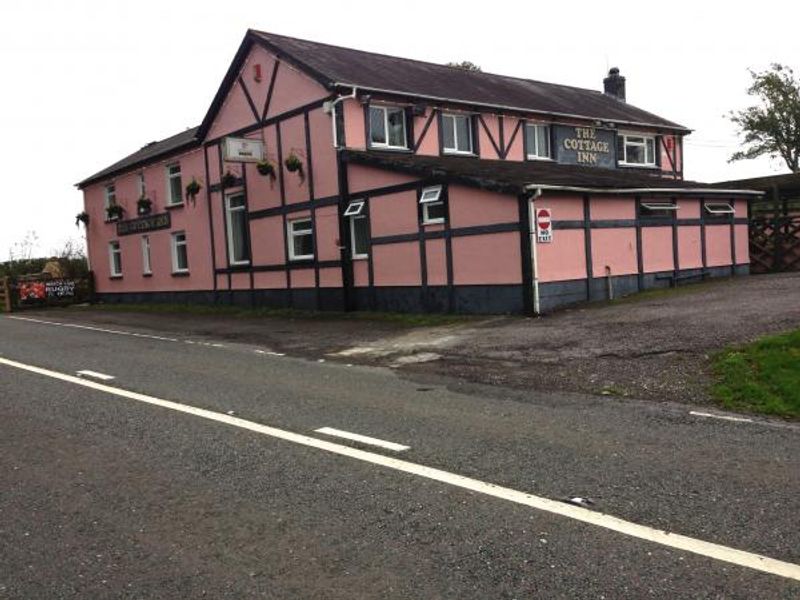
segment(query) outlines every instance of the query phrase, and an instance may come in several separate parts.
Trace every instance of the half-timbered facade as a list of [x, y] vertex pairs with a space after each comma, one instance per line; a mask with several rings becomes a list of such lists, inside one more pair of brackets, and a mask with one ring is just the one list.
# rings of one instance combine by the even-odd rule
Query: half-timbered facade
[[[200, 126], [153, 143], [81, 182], [87, 215], [88, 251], [99, 297], [105, 301], [203, 302], [313, 309], [481, 312], [542, 312], [561, 305], [616, 296], [685, 279], [747, 273], [747, 190], [722, 189], [683, 180], [683, 138], [690, 130], [625, 103], [625, 81], [614, 68], [605, 79], [603, 92], [476, 72], [332, 46], [249, 30]], [[263, 155], [252, 161], [241, 149], [249, 140]]]

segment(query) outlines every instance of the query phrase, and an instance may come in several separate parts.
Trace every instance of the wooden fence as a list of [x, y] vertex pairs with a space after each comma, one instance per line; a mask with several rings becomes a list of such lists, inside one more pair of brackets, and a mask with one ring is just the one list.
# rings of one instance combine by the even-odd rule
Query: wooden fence
[[780, 272], [800, 270], [800, 200], [784, 200], [780, 203], [767, 202], [752, 203], [749, 230], [750, 256], [750, 268], [752, 273]]
[[0, 308], [4, 312], [9, 313], [12, 309], [12, 294], [10, 278], [6, 276], [0, 282]]

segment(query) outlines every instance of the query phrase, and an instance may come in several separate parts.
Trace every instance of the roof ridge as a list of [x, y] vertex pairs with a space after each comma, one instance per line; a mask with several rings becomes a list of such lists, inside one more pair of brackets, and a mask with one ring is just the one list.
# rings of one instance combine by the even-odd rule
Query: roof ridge
[[456, 66], [389, 54], [323, 42], [252, 29], [249, 30], [260, 36], [273, 37], [307, 43], [376, 56], [417, 63], [466, 73], [472, 76], [485, 76], [498, 77], [530, 83], [573, 89], [596, 94], [603, 94], [599, 90], [572, 85], [564, 84], [512, 75], [481, 71], [470, 71]]

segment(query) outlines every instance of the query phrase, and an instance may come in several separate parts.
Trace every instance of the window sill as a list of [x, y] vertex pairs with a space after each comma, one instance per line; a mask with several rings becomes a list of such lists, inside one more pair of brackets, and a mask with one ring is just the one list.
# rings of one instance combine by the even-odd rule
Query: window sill
[[119, 280], [123, 279], [123, 275], [119, 274], [121, 275], [111, 275], [110, 274], [109, 279], [114, 280]]
[[247, 269], [250, 265], [250, 261], [237, 261], [235, 262], [229, 262], [229, 268], [234, 269]]
[[152, 272], [147, 272], [142, 274], [142, 277], [147, 278], [148, 278], [153, 276]]
[[167, 204], [163, 207], [167, 210], [182, 208], [185, 206], [185, 205], [184, 201], [180, 203], [171, 204]]
[[478, 157], [475, 152], [469, 151], [462, 151], [446, 149], [442, 149], [442, 155], [452, 156], [467, 157]]
[[531, 161], [533, 161], [554, 162], [554, 159], [551, 157], [545, 157], [533, 155], [526, 155], [526, 160]]
[[367, 150], [379, 151], [383, 152], [404, 153], [413, 153], [413, 149], [406, 147], [399, 147], [383, 146], [379, 146], [369, 145]]
[[369, 255], [365, 254], [363, 255], [354, 255], [350, 258], [354, 261], [359, 260], [367, 260], [369, 259]]
[[433, 220], [427, 220], [420, 223], [424, 226], [431, 225], [441, 225], [445, 223], [445, 219], [431, 219]]
[[618, 162], [618, 167], [629, 168], [633, 168], [646, 169], [651, 170], [660, 169], [659, 165], [653, 164], [642, 164], [632, 163]]
[[187, 269], [186, 271], [175, 271], [170, 274], [174, 277], [186, 277], [190, 275], [190, 273]]
[[311, 256], [305, 256], [291, 257], [290, 256], [289, 261], [293, 263], [311, 263], [315, 260], [313, 255]]

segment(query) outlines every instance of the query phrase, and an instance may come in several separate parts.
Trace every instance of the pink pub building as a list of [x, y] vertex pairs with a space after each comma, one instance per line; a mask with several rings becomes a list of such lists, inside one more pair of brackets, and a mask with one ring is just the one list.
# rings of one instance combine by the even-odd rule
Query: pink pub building
[[98, 299], [105, 302], [194, 302], [332, 310], [368, 310], [482, 313], [542, 313], [567, 304], [612, 297], [692, 279], [748, 273], [748, 197], [760, 192], [717, 188], [683, 179], [683, 138], [690, 130], [625, 102], [625, 79], [613, 68], [604, 80], [604, 92], [473, 71], [350, 49], [249, 30], [200, 126], [146, 146], [77, 184], [84, 193], [89, 258], [94, 271]]

